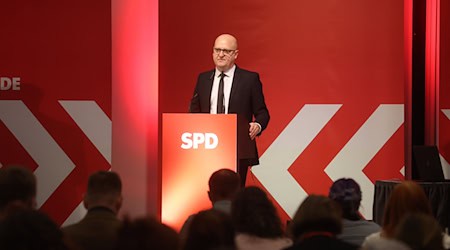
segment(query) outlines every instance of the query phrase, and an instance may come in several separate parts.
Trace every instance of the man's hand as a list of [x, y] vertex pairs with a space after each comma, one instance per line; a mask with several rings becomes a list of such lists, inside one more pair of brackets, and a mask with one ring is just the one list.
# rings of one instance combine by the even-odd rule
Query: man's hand
[[260, 124], [259, 124], [255, 122], [253, 122], [249, 123], [250, 126], [249, 131], [249, 135], [252, 140], [260, 133], [261, 129], [261, 128]]

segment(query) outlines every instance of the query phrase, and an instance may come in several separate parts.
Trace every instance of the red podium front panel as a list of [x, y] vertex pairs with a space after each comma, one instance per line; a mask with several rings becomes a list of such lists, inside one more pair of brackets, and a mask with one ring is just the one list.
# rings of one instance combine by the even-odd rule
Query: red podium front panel
[[230, 114], [225, 115], [207, 114], [163, 114], [162, 135], [162, 221], [178, 230], [189, 215], [212, 206], [207, 194], [209, 177], [215, 171], [222, 168], [236, 169], [237, 155], [237, 116]]

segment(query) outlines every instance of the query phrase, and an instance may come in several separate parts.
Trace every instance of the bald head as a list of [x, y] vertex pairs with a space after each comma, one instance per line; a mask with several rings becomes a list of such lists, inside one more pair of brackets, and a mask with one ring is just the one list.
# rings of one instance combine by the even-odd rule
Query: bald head
[[225, 44], [229, 46], [230, 49], [237, 50], [238, 48], [238, 46], [237, 39], [233, 36], [229, 34], [224, 34], [220, 35], [216, 38], [214, 46], [221, 44], [219, 45], [221, 45]]
[[234, 63], [237, 58], [238, 54], [238, 46], [237, 39], [233, 36], [229, 34], [222, 34], [216, 38], [213, 49], [213, 60], [218, 70], [224, 72], [228, 71], [229, 69], [233, 67]]

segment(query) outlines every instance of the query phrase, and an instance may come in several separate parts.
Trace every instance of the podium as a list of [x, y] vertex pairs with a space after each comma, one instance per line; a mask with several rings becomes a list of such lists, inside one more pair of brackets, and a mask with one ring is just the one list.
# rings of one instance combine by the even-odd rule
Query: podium
[[[201, 210], [211, 208], [211, 203], [208, 197], [208, 180], [212, 173], [219, 169], [226, 168], [236, 171], [238, 159], [244, 159], [249, 158], [256, 153], [256, 145], [253, 147], [254, 140], [250, 140], [248, 133], [248, 122], [240, 118], [235, 114], [188, 114], [163, 114], [162, 121], [162, 195], [161, 200], [162, 204], [161, 211], [162, 222], [174, 228], [178, 231], [188, 216]], [[238, 137], [243, 138], [238, 141]]]

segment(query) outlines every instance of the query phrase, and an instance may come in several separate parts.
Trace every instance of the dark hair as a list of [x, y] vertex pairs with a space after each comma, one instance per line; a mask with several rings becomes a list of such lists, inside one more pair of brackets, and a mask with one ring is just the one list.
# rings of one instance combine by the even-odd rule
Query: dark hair
[[86, 196], [88, 200], [96, 201], [102, 199], [108, 199], [109, 197], [113, 198], [121, 195], [122, 185], [121, 180], [118, 174], [114, 172], [110, 171], [98, 171], [89, 176]]
[[386, 205], [384, 213], [383, 224], [382, 228], [385, 235], [392, 238], [395, 229], [404, 215], [408, 213], [412, 213], [417, 212], [423, 213], [431, 215], [431, 207], [423, 189], [418, 184], [413, 181], [404, 181], [397, 185], [396, 185]]
[[330, 188], [328, 197], [336, 202], [341, 206], [344, 218], [351, 220], [356, 220], [361, 219], [358, 212], [360, 204], [362, 197], [362, 193], [359, 184], [351, 178], [342, 178], [335, 181]]
[[195, 214], [190, 225], [184, 245], [184, 250], [200, 250], [219, 249], [223, 248], [234, 249], [235, 245], [234, 236], [235, 238], [235, 232], [232, 221], [229, 215], [228, 215], [223, 212], [213, 209], [208, 209]]
[[239, 174], [229, 169], [221, 169], [214, 172], [211, 176], [209, 180], [210, 199], [213, 201], [223, 199], [230, 199], [234, 198], [235, 194], [240, 190], [240, 178]]
[[263, 190], [257, 187], [253, 186], [251, 187], [247, 187], [240, 191], [232, 204], [231, 214], [236, 231], [240, 233], [244, 233], [264, 238], [276, 238], [281, 237], [285, 234], [282, 228], [282, 224], [275, 207]]
[[290, 225], [291, 236], [293, 237], [294, 241], [297, 241], [303, 234], [314, 231], [324, 231], [329, 232], [335, 235], [340, 233], [342, 229], [341, 214], [340, 207], [332, 200], [325, 196], [319, 195], [309, 195], [300, 205]]
[[180, 246], [180, 241], [177, 233], [171, 228], [164, 224], [163, 224], [153, 217], [145, 217], [132, 220], [126, 217], [118, 233], [117, 250], [148, 250], [152, 249], [165, 250], [178, 250]]
[[8, 216], [0, 225], [0, 249], [35, 250], [47, 249], [58, 250], [63, 250], [68, 249], [63, 239], [63, 234], [59, 227], [46, 215], [41, 212], [33, 210], [24, 210]]
[[36, 178], [31, 170], [27, 168], [20, 166], [11, 166], [13, 165], [0, 168], [0, 209], [5, 207], [9, 203], [15, 200], [19, 200], [27, 203], [31, 206], [31, 202], [34, 197], [36, 197]]

